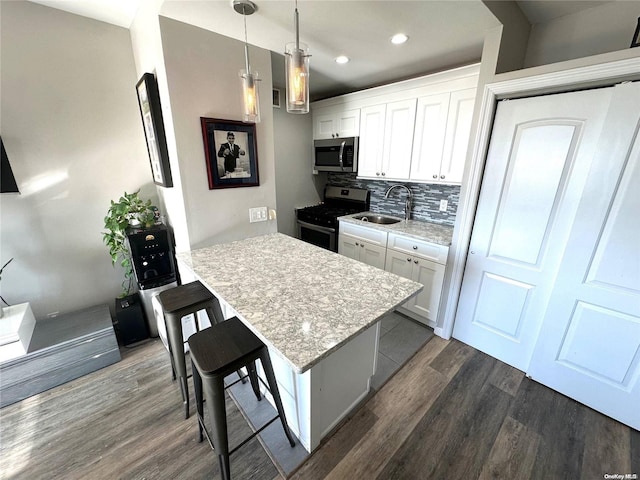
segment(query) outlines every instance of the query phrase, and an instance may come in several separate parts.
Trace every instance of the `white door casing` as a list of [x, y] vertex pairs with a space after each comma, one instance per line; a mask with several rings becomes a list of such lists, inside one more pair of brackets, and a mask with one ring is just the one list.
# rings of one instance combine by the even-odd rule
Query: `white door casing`
[[588, 91], [530, 98], [501, 102], [497, 110], [469, 251], [454, 330], [455, 337], [523, 371], [527, 369], [564, 247], [603, 124], [612, 89], [599, 89]]

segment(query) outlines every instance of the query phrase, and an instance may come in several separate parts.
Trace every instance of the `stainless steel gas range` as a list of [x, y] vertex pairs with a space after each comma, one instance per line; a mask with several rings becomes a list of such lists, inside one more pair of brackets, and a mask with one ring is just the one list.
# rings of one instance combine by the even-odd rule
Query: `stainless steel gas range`
[[328, 250], [337, 251], [337, 240], [339, 224], [337, 217], [369, 210], [370, 200], [370, 192], [365, 189], [340, 187], [336, 186], [326, 186], [324, 194], [324, 202], [320, 204], [303, 208], [296, 210], [297, 228], [297, 238]]

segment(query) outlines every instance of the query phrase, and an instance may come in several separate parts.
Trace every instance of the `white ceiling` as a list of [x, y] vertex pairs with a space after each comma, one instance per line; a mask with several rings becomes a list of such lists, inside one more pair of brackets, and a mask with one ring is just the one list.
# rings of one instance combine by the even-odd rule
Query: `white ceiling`
[[[480, 0], [361, 0], [345, 1], [323, 0], [299, 0], [300, 40], [310, 46], [312, 72], [311, 85], [313, 99], [321, 98], [479, 61], [485, 31], [500, 24]], [[162, 2], [161, 15], [244, 41], [243, 16], [236, 13], [231, 6], [232, 0], [166, 0]], [[293, 0], [254, 0], [259, 10], [247, 18], [248, 43], [282, 54], [286, 43], [294, 41], [293, 13], [295, 4]], [[38, 3], [128, 28], [142, 2], [160, 0], [32, 0]], [[520, 0], [518, 4], [532, 24], [539, 23], [605, 3], [601, 1], [548, 0]], [[406, 33], [411, 38], [405, 45], [393, 46], [388, 39], [397, 32]], [[282, 83], [284, 77], [276, 74], [284, 69], [284, 61], [276, 56], [273, 63], [282, 63], [282, 68], [274, 69], [274, 84]], [[333, 59], [342, 53], [353, 60], [345, 65], [337, 65]]]

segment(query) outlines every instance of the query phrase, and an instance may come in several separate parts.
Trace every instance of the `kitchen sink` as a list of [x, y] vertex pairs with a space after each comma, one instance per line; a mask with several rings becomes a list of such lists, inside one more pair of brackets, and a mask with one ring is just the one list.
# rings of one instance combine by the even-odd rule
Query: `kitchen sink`
[[353, 217], [357, 220], [360, 220], [366, 222], [374, 223], [379, 224], [394, 224], [400, 222], [401, 220], [394, 218], [378, 215], [364, 215], [360, 216]]

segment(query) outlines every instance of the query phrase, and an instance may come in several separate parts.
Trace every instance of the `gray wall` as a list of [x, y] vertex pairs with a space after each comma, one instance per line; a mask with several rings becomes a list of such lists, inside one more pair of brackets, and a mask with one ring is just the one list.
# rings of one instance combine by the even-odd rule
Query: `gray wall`
[[120, 292], [121, 271], [112, 267], [106, 246], [102, 242], [103, 219], [112, 199], [117, 199], [125, 191], [131, 192], [143, 186], [143, 192], [156, 200], [135, 89], [137, 78], [133, 60], [129, 32], [125, 29], [28, 2], [1, 2], [1, 72], [2, 94], [0, 108], [1, 132], [21, 194], [1, 196], [0, 262], [15, 258], [2, 275], [1, 294], [11, 304], [30, 302], [35, 316], [40, 318], [57, 311], [61, 313], [100, 303], [111, 303]]
[[260, 73], [260, 98], [261, 120], [256, 127], [257, 148], [260, 186], [209, 190], [200, 117], [240, 121], [241, 102], [239, 72], [244, 66], [244, 46], [242, 42], [196, 27], [160, 16], [160, 26], [169, 97], [188, 228], [191, 248], [274, 232], [278, 229], [274, 220], [249, 224], [249, 208], [266, 206], [270, 209], [276, 209], [274, 150], [274, 125], [271, 104], [271, 58], [268, 50], [250, 47], [251, 68]]

